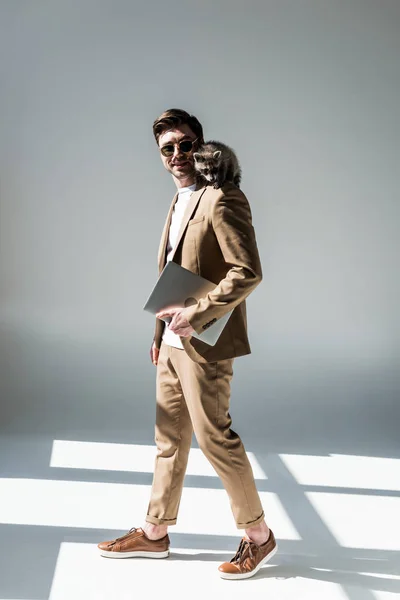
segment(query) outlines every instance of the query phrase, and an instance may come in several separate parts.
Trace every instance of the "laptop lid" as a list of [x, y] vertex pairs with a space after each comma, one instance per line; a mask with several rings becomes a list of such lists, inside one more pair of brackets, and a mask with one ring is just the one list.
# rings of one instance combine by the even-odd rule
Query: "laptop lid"
[[[173, 307], [186, 307], [195, 304], [197, 300], [205, 296], [216, 287], [216, 284], [206, 279], [179, 265], [173, 261], [168, 261], [161, 273], [144, 307], [144, 310], [154, 315], [158, 312]], [[232, 313], [233, 309], [226, 314], [198, 335], [195, 331], [192, 336], [210, 345], [215, 345]], [[163, 320], [167, 323], [171, 322], [171, 317], [168, 317]]]

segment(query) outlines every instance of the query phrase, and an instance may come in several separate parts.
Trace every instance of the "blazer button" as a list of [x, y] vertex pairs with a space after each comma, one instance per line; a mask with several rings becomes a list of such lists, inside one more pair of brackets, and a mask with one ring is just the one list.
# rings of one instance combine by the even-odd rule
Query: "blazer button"
[[215, 322], [216, 322], [217, 319], [215, 318], [213, 319], [207, 323], [202, 326], [203, 329], [205, 329], [209, 327]]

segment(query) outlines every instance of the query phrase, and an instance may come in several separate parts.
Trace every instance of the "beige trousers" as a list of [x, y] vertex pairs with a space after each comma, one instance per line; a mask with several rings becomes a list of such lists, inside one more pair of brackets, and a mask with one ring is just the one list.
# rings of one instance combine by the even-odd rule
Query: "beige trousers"
[[232, 420], [229, 413], [230, 385], [233, 374], [233, 358], [211, 363], [199, 363], [192, 361], [185, 351], [168, 345], [162, 341], [158, 361], [156, 383], [156, 414], [155, 437], [157, 449], [153, 482], [146, 521], [155, 524], [172, 525], [176, 523], [192, 436], [194, 430], [199, 447], [211, 463], [227, 491], [237, 528], [243, 529], [259, 524], [265, 517], [255, 483], [253, 473], [240, 437], [230, 428]]

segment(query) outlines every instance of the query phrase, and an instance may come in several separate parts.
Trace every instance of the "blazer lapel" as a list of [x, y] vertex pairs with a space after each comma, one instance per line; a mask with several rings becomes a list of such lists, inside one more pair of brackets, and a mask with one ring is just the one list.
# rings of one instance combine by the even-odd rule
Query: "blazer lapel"
[[173, 209], [178, 197], [178, 191], [174, 197], [170, 206], [170, 207], [161, 237], [158, 254], [158, 260], [159, 274], [162, 271], [165, 265], [166, 257], [166, 250], [169, 231], [172, 215]]
[[173, 260], [176, 251], [178, 247], [189, 220], [197, 205], [206, 188], [207, 187], [202, 187], [201, 189], [197, 189], [192, 193], [184, 214], [182, 220], [173, 252], [171, 256], [171, 260]]
[[[184, 213], [171, 259], [173, 260], [174, 255], [185, 230], [189, 220], [206, 188], [206, 187], [197, 185], [196, 190], [191, 194], [189, 202]], [[159, 273], [161, 273], [166, 263], [166, 251], [170, 225], [174, 206], [179, 194], [176, 193], [171, 204], [168, 215], [166, 220], [161, 238], [158, 256]]]

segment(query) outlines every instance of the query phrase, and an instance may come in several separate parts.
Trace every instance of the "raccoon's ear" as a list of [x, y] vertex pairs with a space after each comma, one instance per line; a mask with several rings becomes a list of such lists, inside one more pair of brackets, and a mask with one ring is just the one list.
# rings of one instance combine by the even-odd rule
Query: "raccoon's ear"
[[193, 153], [193, 158], [197, 161], [199, 161], [201, 157], [201, 156], [198, 152], [194, 152], [196, 153]]
[[218, 159], [221, 155], [221, 150], [216, 150], [213, 154], [213, 158], [216, 159]]

